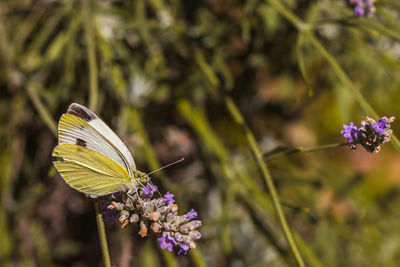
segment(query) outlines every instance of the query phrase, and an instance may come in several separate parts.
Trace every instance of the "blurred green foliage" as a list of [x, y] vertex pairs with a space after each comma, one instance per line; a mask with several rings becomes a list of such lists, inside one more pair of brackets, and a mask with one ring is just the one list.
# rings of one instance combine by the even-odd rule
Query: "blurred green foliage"
[[[88, 198], [68, 187], [56, 173], [49, 157], [56, 142], [56, 122], [72, 101], [86, 105], [102, 117], [121, 137], [131, 150], [140, 170], [150, 171], [181, 157], [187, 158], [184, 163], [153, 175], [152, 179], [163, 192], [174, 192], [182, 214], [194, 207], [203, 223], [197, 249], [182, 257], [160, 249], [155, 237], [140, 238], [135, 228], [122, 229], [111, 225], [107, 229], [111, 260], [114, 266], [295, 266], [295, 260], [285, 238], [265, 181], [253, 156], [256, 149], [267, 155], [284, 147], [313, 147], [346, 141], [339, 133], [343, 123], [358, 122], [366, 116], [397, 115], [400, 98], [400, 26], [398, 22], [400, 6], [397, 0], [380, 0], [376, 2], [377, 12], [371, 17], [357, 18], [346, 0], [278, 0], [220, 1], [106, 0], [64, 1], [30, 0], [10, 1], [2, 0], [0, 8], [0, 266], [102, 266], [102, 260], [93, 206]], [[399, 143], [395, 138], [392, 146], [387, 143], [379, 154], [370, 154], [361, 148], [351, 152], [347, 147], [325, 149], [307, 153], [301, 149], [295, 154], [280, 154], [266, 159], [294, 239], [307, 266], [398, 266], [400, 258], [400, 216]], [[252, 147], [249, 135], [255, 137], [256, 143]], [[238, 117], [243, 117], [246, 123], [241, 126]], [[394, 121], [394, 134], [400, 129]], [[238, 110], [232, 111], [231, 101]]]

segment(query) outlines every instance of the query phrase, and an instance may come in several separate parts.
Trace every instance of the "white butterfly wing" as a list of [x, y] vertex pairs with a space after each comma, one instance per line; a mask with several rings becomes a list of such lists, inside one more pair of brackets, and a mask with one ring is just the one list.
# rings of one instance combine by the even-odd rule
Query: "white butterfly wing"
[[127, 147], [113, 131], [99, 118], [95, 114], [85, 107], [73, 102], [68, 109], [67, 114], [63, 114], [59, 122], [59, 144], [74, 144], [88, 148], [98, 152], [110, 158], [125, 168], [131, 177], [136, 168], [133, 158]]

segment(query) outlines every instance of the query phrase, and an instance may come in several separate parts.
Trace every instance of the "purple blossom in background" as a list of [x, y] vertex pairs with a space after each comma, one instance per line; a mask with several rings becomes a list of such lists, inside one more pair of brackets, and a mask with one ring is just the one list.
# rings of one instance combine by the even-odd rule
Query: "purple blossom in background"
[[167, 248], [170, 253], [173, 249], [173, 246], [176, 245], [177, 245], [177, 243], [174, 238], [170, 237], [170, 235], [168, 234], [166, 234], [162, 237], [158, 238], [158, 240], [161, 244], [161, 248], [163, 249]]
[[382, 117], [377, 123], [373, 123], [372, 126], [375, 130], [377, 132], [383, 135], [385, 131], [388, 127], [389, 121], [387, 117]]
[[356, 16], [363, 16], [365, 13], [364, 9], [359, 6], [356, 6], [354, 10]]
[[362, 16], [366, 15], [367, 16], [371, 16], [376, 10], [374, 6], [374, 2], [377, 0], [349, 0], [349, 3], [353, 5], [354, 5], [354, 12], [356, 16]]
[[344, 130], [340, 131], [346, 139], [347, 137], [351, 149], [356, 149], [356, 144], [360, 144], [369, 152], [377, 153], [381, 150], [381, 145], [387, 142], [391, 139], [392, 130], [390, 129], [390, 125], [395, 119], [393, 116], [389, 118], [385, 117], [380, 118], [377, 123], [374, 119], [368, 117], [367, 116], [365, 120], [361, 121], [361, 127], [357, 128], [352, 122], [348, 125], [343, 125]]
[[349, 125], [344, 124], [343, 126], [344, 130], [341, 131], [341, 135], [342, 133], [344, 137], [347, 138], [349, 143], [352, 143], [357, 140], [357, 132], [358, 132], [357, 128], [352, 121]]
[[143, 191], [146, 198], [151, 198], [155, 192], [156, 192], [158, 187], [155, 185], [150, 184], [152, 183], [148, 183], [144, 188], [143, 186]]
[[169, 205], [175, 202], [174, 198], [173, 200], [174, 195], [168, 192], [164, 195], [164, 202], [167, 203], [169, 204], [167, 205]]
[[192, 210], [188, 212], [185, 216], [187, 219], [193, 219], [197, 218], [197, 212], [192, 209]]

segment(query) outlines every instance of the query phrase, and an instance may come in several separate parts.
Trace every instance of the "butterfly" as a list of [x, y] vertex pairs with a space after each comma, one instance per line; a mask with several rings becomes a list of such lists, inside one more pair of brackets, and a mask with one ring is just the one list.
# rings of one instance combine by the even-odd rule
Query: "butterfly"
[[146, 181], [148, 176], [144, 173], [137, 170], [132, 154], [121, 140], [103, 121], [87, 108], [79, 104], [72, 103], [69, 107], [66, 113], [61, 116], [58, 126], [58, 144], [54, 149], [52, 155], [52, 161], [57, 170], [68, 185], [77, 190], [88, 194], [92, 197], [102, 196], [121, 191], [136, 189], [136, 185], [141, 181]]

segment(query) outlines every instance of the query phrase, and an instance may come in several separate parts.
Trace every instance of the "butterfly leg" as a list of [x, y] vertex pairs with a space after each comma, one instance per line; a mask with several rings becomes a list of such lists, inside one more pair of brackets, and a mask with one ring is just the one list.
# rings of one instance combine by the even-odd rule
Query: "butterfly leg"
[[136, 200], [133, 196], [132, 194], [136, 192], [137, 196], [138, 200], [139, 199], [138, 192], [135, 186], [133, 187], [127, 191], [127, 196], [134, 202], [136, 202]]
[[128, 197], [130, 197], [133, 201], [137, 201], [133, 198], [132, 193], [134, 193], [135, 192], [137, 196], [137, 199], [142, 206], [143, 206], [143, 203], [139, 195], [139, 194], [138, 190], [136, 186], [134, 186], [130, 189], [129, 189], [127, 193]]
[[132, 197], [132, 193], [136, 192], [137, 194], [137, 190], [135, 186], [133, 187], [132, 188], [128, 190], [127, 194]]

